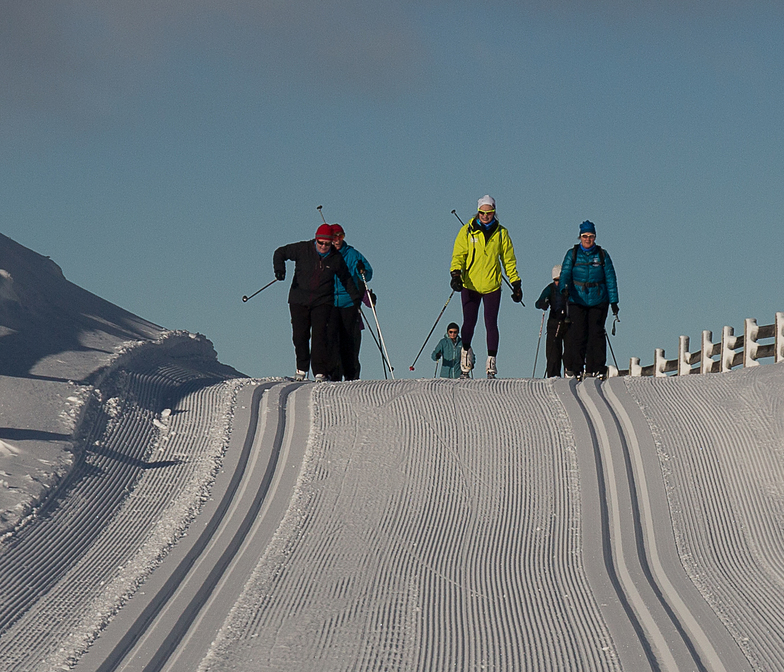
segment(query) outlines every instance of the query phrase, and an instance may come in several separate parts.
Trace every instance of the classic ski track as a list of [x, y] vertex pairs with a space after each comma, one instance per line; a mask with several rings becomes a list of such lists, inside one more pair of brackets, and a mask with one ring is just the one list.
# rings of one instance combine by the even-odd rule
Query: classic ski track
[[656, 453], [650, 440], [644, 452], [640, 444], [647, 434], [639, 435], [630, 414], [640, 410], [628, 399], [623, 382], [619, 380], [601, 385], [593, 380], [575, 386], [576, 393], [586, 412], [596, 437], [597, 455], [604, 478], [607, 501], [607, 531], [612, 552], [612, 561], [624, 596], [641, 626], [638, 630], [648, 642], [642, 645], [654, 655], [647, 657], [651, 668], [672, 671], [688, 669], [709, 670], [718, 672], [750, 669], [749, 662], [734, 643], [728, 641], [728, 633], [715, 614], [701, 598], [679, 562], [669, 521], [656, 513], [666, 500], [658, 463], [650, 458]]
[[[784, 481], [784, 463], [779, 445], [760, 446], [756, 428], [765, 427], [771, 436], [782, 436], [780, 398], [766, 389], [766, 377], [782, 377], [782, 367], [762, 368], [709, 377], [709, 385], [695, 386], [691, 380], [662, 380], [646, 387], [632, 380], [625, 384], [644, 412], [648, 423], [656, 437], [679, 551], [689, 576], [748, 658], [748, 666], [756, 670], [784, 669], [784, 567], [784, 541], [780, 532], [784, 507], [780, 484]], [[669, 437], [676, 431], [685, 438], [675, 443]], [[775, 432], [769, 423], [779, 423]]]
[[[210, 618], [222, 621], [250, 570], [242, 564], [243, 546], [269, 508], [268, 497], [281, 479], [278, 461], [285, 438], [291, 438], [286, 432], [287, 397], [303, 384], [267, 382], [245, 386], [239, 394], [232, 438], [222, 470], [215, 481], [210, 498], [186, 538], [179, 542], [140, 591], [120, 613], [75, 668], [81, 672], [120, 670], [136, 670], [193, 669], [203, 656], [217, 626], [212, 626]], [[259, 541], [265, 546], [271, 533]]]
[[[217, 438], [210, 428], [225, 420], [218, 410], [228, 405], [224, 399], [230, 392], [219, 377], [212, 378], [173, 366], [159, 366], [149, 371], [123, 372], [125, 410], [115, 419], [109, 414], [99, 415], [88, 437], [86, 455], [58, 489], [68, 496], [50, 498], [40, 517], [11, 540], [0, 555], [0, 624], [0, 667], [6, 672], [60, 669], [78, 657], [93, 635], [136, 588], [148, 569], [140, 564], [131, 583], [118, 582], [118, 576], [135, 563], [147, 540], [157, 535], [164, 551], [178, 534], [177, 529], [166, 530], [166, 514], [174, 495], [192, 484], [205, 467], [202, 462]], [[168, 427], [157, 418], [170, 399], [174, 402]]]
[[[548, 381], [497, 380], [493, 381], [400, 381], [317, 386], [313, 391], [314, 433], [291, 508], [292, 520], [282, 526], [273, 551], [258, 566], [202, 669], [219, 670], [259, 666], [264, 669], [293, 670], [315, 665], [321, 670], [562, 669], [619, 670], [611, 638], [581, 565], [579, 476], [565, 413]], [[541, 418], [538, 422], [497, 421], [499, 413], [505, 418]]]

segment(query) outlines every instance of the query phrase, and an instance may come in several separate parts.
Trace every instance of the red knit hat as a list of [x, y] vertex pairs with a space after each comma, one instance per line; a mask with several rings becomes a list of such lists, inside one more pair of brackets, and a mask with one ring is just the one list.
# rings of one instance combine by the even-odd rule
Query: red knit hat
[[333, 236], [340, 234], [343, 234], [345, 237], [345, 233], [343, 228], [340, 224], [336, 223], [331, 226]]
[[318, 240], [329, 240], [331, 241], [333, 237], [332, 228], [330, 225], [325, 223], [319, 226], [316, 233], [315, 238]]

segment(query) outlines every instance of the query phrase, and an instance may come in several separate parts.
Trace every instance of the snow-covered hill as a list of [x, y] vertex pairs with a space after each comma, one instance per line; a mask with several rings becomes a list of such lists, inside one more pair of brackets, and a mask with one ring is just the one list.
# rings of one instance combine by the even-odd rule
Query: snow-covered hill
[[108, 389], [118, 386], [113, 374], [139, 363], [147, 367], [156, 361], [174, 360], [188, 362], [200, 369], [228, 377], [241, 376], [231, 368], [219, 364], [212, 345], [205, 337], [166, 330], [124, 310], [67, 281], [55, 262], [28, 249], [0, 234], [0, 535], [9, 532], [33, 511], [86, 453], [85, 436], [90, 433], [94, 417], [83, 423], [85, 413], [103, 411], [114, 413], [120, 402]]

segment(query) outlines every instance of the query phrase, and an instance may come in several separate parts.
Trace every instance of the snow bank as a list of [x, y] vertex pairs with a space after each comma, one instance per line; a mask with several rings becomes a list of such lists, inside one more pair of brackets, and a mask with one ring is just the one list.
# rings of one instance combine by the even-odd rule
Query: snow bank
[[154, 365], [158, 362], [178, 362], [229, 378], [242, 375], [219, 363], [212, 343], [203, 336], [182, 331], [170, 331], [138, 317], [67, 281], [57, 263], [0, 234], [0, 538], [18, 527], [36, 511], [73, 468], [84, 447], [83, 442], [104, 401], [111, 398], [112, 380], [119, 371]]

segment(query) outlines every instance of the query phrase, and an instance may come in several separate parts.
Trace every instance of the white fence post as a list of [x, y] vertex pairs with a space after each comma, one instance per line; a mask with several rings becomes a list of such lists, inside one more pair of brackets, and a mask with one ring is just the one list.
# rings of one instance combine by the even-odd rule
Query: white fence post
[[757, 353], [758, 349], [757, 338], [759, 330], [756, 319], [752, 318], [746, 318], [744, 324], [744, 339], [743, 362], [744, 369], [746, 367], [760, 366], [757, 360]]
[[666, 364], [665, 349], [655, 349], [654, 362], [654, 377], [662, 377], [666, 376], [665, 370]]
[[630, 357], [629, 375], [632, 376], [639, 377], [642, 375], [640, 361], [640, 357]]
[[777, 363], [784, 361], [784, 312], [777, 312], [775, 318], [775, 356], [774, 361]]
[[727, 372], [731, 370], [735, 354], [736, 354], [734, 348], [737, 340], [734, 334], [734, 328], [730, 326], [724, 326], [722, 331], [720, 369], [721, 372]]
[[690, 354], [689, 350], [690, 340], [688, 336], [682, 335], [679, 338], [679, 351], [677, 375], [681, 376], [684, 375], [688, 375], [691, 371]]
[[714, 360], [712, 358], [713, 353], [712, 332], [713, 331], [707, 330], [702, 331], [700, 373], [702, 374], [711, 373], [713, 369]]

